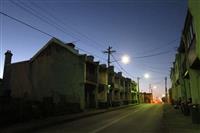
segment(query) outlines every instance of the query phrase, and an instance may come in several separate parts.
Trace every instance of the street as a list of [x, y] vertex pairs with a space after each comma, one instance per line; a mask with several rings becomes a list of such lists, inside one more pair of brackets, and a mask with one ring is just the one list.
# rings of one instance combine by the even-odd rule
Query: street
[[51, 127], [35, 131], [35, 132], [40, 133], [124, 133], [122, 132], [129, 133], [158, 133], [163, 132], [162, 122], [163, 106], [162, 104], [141, 104], [143, 105], [132, 106], [128, 108], [118, 110], [93, 116], [78, 120], [67, 123], [65, 123]]

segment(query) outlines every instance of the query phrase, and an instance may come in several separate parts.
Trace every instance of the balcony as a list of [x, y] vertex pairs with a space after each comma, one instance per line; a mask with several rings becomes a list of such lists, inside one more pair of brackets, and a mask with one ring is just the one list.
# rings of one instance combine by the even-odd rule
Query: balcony
[[184, 76], [187, 70], [186, 62], [186, 58], [184, 58], [181, 64], [181, 75]]
[[115, 90], [119, 90], [120, 88], [120, 87], [119, 83], [115, 82], [114, 84], [114, 88]]
[[86, 66], [86, 82], [88, 83], [97, 84], [97, 66], [87, 63]]
[[99, 84], [102, 84], [107, 85], [108, 83], [108, 76], [107, 69], [102, 69], [100, 66], [99, 73], [99, 79], [98, 77], [99, 81]]

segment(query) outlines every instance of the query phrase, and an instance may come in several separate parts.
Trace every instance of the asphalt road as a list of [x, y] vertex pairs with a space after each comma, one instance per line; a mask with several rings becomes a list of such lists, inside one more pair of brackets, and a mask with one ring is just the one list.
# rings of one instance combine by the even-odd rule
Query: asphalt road
[[109, 112], [93, 116], [78, 120], [70, 122], [71, 123], [63, 123], [63, 124], [50, 127], [36, 131], [38, 133], [163, 133], [164, 129], [162, 125], [163, 105], [161, 104], [142, 104], [144, 105], [139, 105], [127, 108]]

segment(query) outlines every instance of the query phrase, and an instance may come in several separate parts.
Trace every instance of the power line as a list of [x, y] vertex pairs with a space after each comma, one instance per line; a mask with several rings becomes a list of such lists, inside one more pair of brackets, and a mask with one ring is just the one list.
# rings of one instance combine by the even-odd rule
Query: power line
[[113, 55], [112, 53], [111, 55], [113, 59], [115, 63], [116, 62], [118, 66], [119, 66], [122, 71], [123, 71], [128, 75], [134, 79], [136, 77], [133, 76], [129, 73], [122, 67], [118, 61], [117, 59], [116, 61], [116, 59]]
[[111, 62], [110, 59], [110, 55], [115, 52], [117, 51], [113, 50], [112, 51], [112, 47], [110, 45], [107, 50], [103, 51], [103, 53], [108, 54], [107, 64], [109, 68]]
[[[40, 8], [35, 4], [31, 2], [32, 6], [33, 4], [35, 8], [36, 7], [35, 9], [31, 7], [30, 6], [26, 6], [28, 5], [23, 3], [24, 2], [21, 2], [18, 0], [20, 3], [24, 5], [24, 7], [22, 8], [28, 7], [27, 11], [29, 8], [32, 12], [30, 13], [34, 13], [35, 18], [36, 17], [38, 17], [36, 16], [40, 17], [38, 18], [46, 21], [44, 22], [48, 21], [46, 22], [52, 22], [50, 23], [56, 25], [56, 27], [57, 27], [63, 32], [67, 34], [69, 33], [65, 32], [64, 28], [65, 30], [65, 28], [60, 25], [64, 25], [66, 24], [62, 23], [63, 22], [56, 17], [52, 15], [50, 14], [52, 13], [49, 13], [45, 10], [41, 10], [43, 8]], [[44, 12], [48, 15], [43, 15], [39, 12], [37, 11], [40, 10], [42, 11], [42, 13]], [[85, 34], [81, 34], [80, 32], [77, 34], [80, 34], [85, 37], [88, 37], [86, 36], [83, 35]], [[35, 17], [35, 13], [39, 14], [37, 16], [36, 15]], [[57, 22], [62, 22], [59, 24], [57, 24]], [[101, 59], [103, 58], [99, 58], [101, 57], [99, 56], [98, 55], [99, 59]], [[39, 16], [38, 16], [40, 14], [42, 17], [42, 18]], [[100, 47], [95, 47], [95, 49], [98, 48]], [[95, 46], [97, 45], [93, 45], [91, 46]], [[45, 18], [48, 20], [43, 19]], [[38, 10], [36, 10], [37, 7]], [[55, 21], [55, 22], [53, 21], [54, 19]], [[51, 17], [46, 17], [49, 16]], [[72, 32], [71, 34], [73, 34]], [[88, 39], [90, 38], [86, 38]], [[59, 28], [60, 27], [62, 28]]]
[[156, 70], [161, 70], [161, 71], [165, 69], [168, 69], [170, 67], [168, 66], [165, 68], [160, 68], [162, 67], [157, 68], [159, 67], [149, 66], [150, 62], [148, 65], [143, 63], [136, 63], [136, 62], [134, 63], [140, 66], [144, 66], [148, 68], [150, 68]]
[[[46, 35], [50, 37], [54, 37], [54, 36], [37, 28], [33, 26], [18, 19], [7, 14], [0, 11], [0, 15], [1, 14], [15, 21], [27, 26], [37, 31]], [[107, 61], [106, 59], [100, 56], [93, 54], [92, 53], [77, 47], [78, 49], [84, 52], [88, 53], [97, 57], [100, 59], [104, 59], [102, 60]]]
[[7, 14], [0, 11], [0, 15], [1, 14], [9, 18], [18, 22], [31, 28], [44, 34], [51, 37], [55, 37], [54, 36], [37, 28], [33, 26], [18, 19]]
[[84, 52], [89, 54], [92, 55], [96, 56], [96, 57], [105, 61], [108, 61], [106, 59], [98, 55], [94, 54], [91, 52], [85, 50], [76, 46], [77, 49]]
[[147, 58], [161, 55], [170, 53], [171, 52], [173, 51], [163, 51], [165, 52], [161, 52], [153, 54], [141, 56], [137, 56], [133, 58]]
[[[141, 66], [137, 68], [141, 69], [144, 69], [150, 71], [154, 73], [165, 74], [169, 73], [167, 71], [166, 73], [161, 70], [156, 69], [149, 66], [147, 66], [143, 64], [144, 65], [139, 65], [138, 63], [134, 63], [138, 66], [138, 65]], [[142, 67], [143, 68], [141, 68], [141, 67]]]
[[163, 79], [160, 80], [156, 82], [151, 83], [154, 84], [154, 85], [163, 83]]
[[[160, 46], [153, 49], [142, 52], [143, 53], [155, 52], [157, 50], [164, 48], [173, 44], [175, 43], [173, 42], [175, 42], [179, 39], [175, 39], [165, 44]], [[157, 54], [160, 55], [165, 54], [170, 52], [171, 50], [168, 51], [164, 52], [162, 52], [162, 51], [158, 53], [157, 53], [154, 55], [155, 54], [151, 55], [153, 54], [147, 55], [144, 56], [145, 57], [141, 56], [137, 56], [133, 58], [146, 58], [146, 56], [148, 57], [155, 56], [157, 56]], [[119, 54], [123, 55], [123, 53], [117, 52], [117, 54]], [[174, 50], [174, 46], [173, 49], [172, 50]]]
[[153, 52], [157, 50], [162, 49], [169, 46], [173, 45], [174, 43], [175, 42], [179, 40], [179, 38], [178, 38], [176, 39], [175, 39], [171, 41], [167, 42], [169, 43], [164, 43], [163, 45], [159, 45], [159, 46], [150, 50], [147, 50], [142, 53], [148, 53]]
[[[39, 13], [37, 14], [32, 11], [29, 10], [16, 2], [12, 0], [10, 0], [11, 3], [20, 8], [26, 12], [27, 12], [32, 15], [39, 19], [40, 20], [50, 25], [51, 26], [52, 26], [58, 30], [69, 36], [70, 36], [75, 39], [79, 39], [75, 37], [64, 31], [64, 30], [54, 23], [51, 22], [38, 15], [39, 14], [41, 13]], [[30, 7], [29, 8], [33, 10], [35, 10]]]
[[[39, 7], [39, 5], [38, 5], [33, 2], [29, 1], [33, 6], [39, 10], [40, 10], [44, 13], [45, 13], [51, 17], [52, 18], [56, 20], [56, 22], [60, 22], [61, 24], [66, 26], [67, 25], [63, 22], [62, 21], [62, 20], [52, 14], [48, 11], [43, 8]], [[71, 25], [70, 27], [68, 23], [68, 27], [69, 27], [73, 30], [78, 34], [83, 37], [92, 42], [95, 42], [91, 44], [97, 44], [92, 46], [96, 46], [94, 47], [99, 49], [99, 45], [103, 47], [104, 47], [102, 44], [93, 39], [92, 39], [88, 36], [82, 33], [73, 27]], [[67, 19], [66, 17], [65, 19]]]

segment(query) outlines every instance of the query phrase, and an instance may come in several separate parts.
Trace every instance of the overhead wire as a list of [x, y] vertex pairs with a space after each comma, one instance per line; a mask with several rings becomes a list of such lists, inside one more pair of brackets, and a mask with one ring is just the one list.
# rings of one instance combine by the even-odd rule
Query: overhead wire
[[[81, 36], [90, 41], [93, 42], [92, 44], [94, 47], [99, 49], [99, 46], [104, 47], [104, 45], [91, 38], [87, 35], [82, 33], [73, 27], [68, 24], [67, 27], [71, 28], [72, 30]], [[65, 23], [60, 19], [48, 11], [43, 8], [42, 8], [38, 5], [35, 3], [31, 1], [29, 1], [32, 5], [33, 6], [47, 15], [56, 20], [58, 20], [56, 21], [65, 26], [66, 26], [66, 23]], [[65, 19], [67, 19], [66, 17]]]
[[[38, 19], [44, 22], [45, 23], [46, 23], [51, 26], [52, 26], [56, 29], [62, 32], [68, 36], [69, 36], [75, 39], [75, 40], [79, 39], [73, 36], [73, 35], [68, 33], [62, 29], [63, 28], [58, 25], [48, 20], [44, 19], [44, 15], [43, 17], [39, 16], [39, 13], [36, 14], [36, 13], [19, 4], [15, 1], [13, 0], [9, 0], [10, 2], [24, 11], [32, 15]], [[33, 9], [31, 7], [28, 8]]]
[[[139, 56], [132, 57], [137, 59], [138, 57], [138, 59], [141, 58], [147, 58], [161, 55], [170, 53], [171, 52], [177, 49], [174, 49], [174, 46], [173, 49], [166, 51], [161, 51], [156, 53], [150, 54]], [[146, 51], [145, 51], [141, 53], [146, 53], [151, 52], [151, 53], [156, 51], [157, 50], [162, 49], [173, 44], [174, 44], [174, 41], [175, 43], [178, 39], [179, 38], [175, 39], [169, 42], [164, 44], [165, 45], [158, 45], [160, 46], [153, 49]], [[122, 55], [124, 54], [120, 52], [119, 52], [116, 53]]]
[[[34, 29], [46, 34], [47, 35], [51, 36], [52, 38], [53, 36], [45, 32], [41, 31], [41, 30], [30, 25], [19, 20], [15, 18], [14, 20], [15, 20], [24, 24], [28, 26], [33, 28]], [[158, 53], [144, 56], [139, 56], [134, 58], [144, 58], [148, 57], [157, 56], [162, 54], [166, 54], [166, 52], [161, 52], [163, 53]], [[129, 75], [131, 75], [122, 67], [121, 66], [117, 60], [116, 64], [117, 63], [123, 71]], [[3, 15], [7, 16], [7, 15], [3, 14]], [[11, 18], [12, 17], [10, 17], [10, 18]], [[100, 56], [99, 55], [99, 57], [100, 57]], [[114, 59], [114, 56], [113, 57]], [[115, 58], [115, 60], [116, 60], [116, 59]], [[132, 78], [132, 75], [131, 76]], [[9, 16], [8, 16], [8, 17], [9, 17]]]
[[116, 59], [113, 55], [112, 53], [111, 55], [113, 59], [115, 63], [116, 62], [120, 69], [123, 71], [132, 78], [135, 79], [133, 78], [137, 78], [133, 76], [129, 73], [122, 67], [118, 61], [117, 59], [116, 61]]
[[174, 39], [170, 41], [167, 43], [163, 43], [163, 45], [160, 45], [157, 47], [143, 52], [146, 53], [153, 52], [157, 50], [162, 49], [166, 47], [171, 46], [173, 44], [175, 44], [173, 43], [179, 40], [179, 38], [175, 38], [177, 39]]
[[[60, 28], [64, 33], [68, 34], [68, 32], [65, 32], [64, 28], [65, 30], [65, 28], [58, 24], [56, 23], [59, 22], [60, 22], [60, 24], [64, 25], [64, 23], [56, 17], [52, 15], [50, 15], [52, 14], [47, 12], [49, 11], [44, 10], [43, 11], [41, 7], [40, 9], [37, 5], [30, 1], [32, 5], [37, 8], [37, 10], [33, 8], [27, 4], [24, 4], [26, 3], [20, 1], [20, 0], [17, 1], [25, 7], [23, 8], [27, 8], [27, 10], [31, 10], [34, 14], [34, 12], [38, 14], [37, 16], [40, 17], [41, 18], [40, 16], [38, 16], [40, 14], [42, 17], [43, 20], [44, 19], [46, 18], [46, 21], [50, 22], [54, 24], [59, 27], [60, 27]], [[83, 36], [88, 39], [89, 39], [88, 37], [83, 34], [79, 32], [77, 33]], [[95, 45], [91, 45], [91, 46], [95, 46], [97, 47], [93, 47], [96, 49], [98, 48], [101, 52], [102, 48], [101, 50], [100, 48]], [[43, 12], [41, 13], [45, 13], [48, 15], [43, 15], [39, 12], [37, 11], [39, 10]], [[100, 59], [102, 59], [100, 56], [94, 55]], [[93, 41], [94, 43], [94, 40], [90, 40], [88, 41]], [[56, 22], [52, 21], [52, 20], [56, 20], [54, 21]], [[88, 53], [92, 54], [89, 52], [88, 52]], [[49, 17], [46, 16], [51, 16]], [[72, 32], [71, 35], [73, 34]], [[51, 20], [49, 19], [53, 19]], [[78, 41], [80, 41], [79, 39]], [[94, 44], [93, 42], [92, 44]]]
[[169, 67], [168, 65], [166, 68], [156, 67], [152, 66], [148, 64], [149, 65], [142, 63], [138, 63], [134, 62], [134, 64], [141, 66], [144, 66], [155, 70], [159, 70], [168, 69]]
[[162, 52], [156, 53], [142, 56], [138, 56], [134, 57], [136, 59], [141, 58], [139, 59], [143, 58], [147, 58], [161, 55], [171, 53], [173, 51], [164, 51]]
[[[59, 28], [61, 26], [56, 24], [57, 24], [51, 21], [47, 20], [46, 19], [49, 19], [47, 17], [42, 15], [42, 17], [41, 17], [38, 15], [37, 14], [40, 14], [35, 10], [32, 7], [28, 6], [29, 9], [31, 9], [32, 11], [29, 10], [22, 6], [23, 6], [18, 4], [18, 3], [14, 2], [14, 1], [10, 0], [14, 4], [23, 10], [28, 12], [44, 22], [45, 22], [51, 25], [51, 26], [54, 26], [55, 28], [58, 28], [58, 30], [59, 30], [63, 32], [66, 34], [68, 33], [61, 29], [63, 29], [63, 27]], [[101, 56], [95, 55], [97, 57], [100, 59], [106, 60], [101, 57]], [[21, 4], [23, 4], [25, 7], [26, 5], [23, 4], [22, 2], [19, 1]], [[81, 49], [81, 51], [83, 51], [86, 52], [85, 50]], [[91, 53], [87, 51], [87, 53], [92, 54]], [[37, 14], [33, 13], [36, 12]], [[45, 17], [46, 19], [44, 19]], [[51, 24], [54, 24], [54, 25]], [[56, 27], [55, 26], [56, 26]], [[79, 48], [80, 49], [80, 48]], [[94, 55], [94, 54], [93, 54]]]
[[[0, 11], [0, 15], [1, 14], [15, 21], [27, 26], [30, 28], [35, 30], [50, 37], [56, 37], [44, 31], [40, 30], [40, 29], [33, 26], [23, 21], [22, 21], [17, 18], [11, 16], [5, 13]], [[77, 48], [82, 51], [93, 55], [99, 58], [100, 59], [105, 60], [103, 61], [108, 61], [106, 59], [102, 57], [87, 51], [78, 47]]]
[[105, 61], [106, 61], [108, 60], [98, 55], [94, 54], [93, 53], [83, 49], [76, 46], [77, 49], [83, 52], [87, 53], [91, 55], [95, 55], [94, 56]]
[[50, 37], [54, 37], [54, 36], [37, 28], [27, 23], [20, 20], [5, 13], [0, 11], [0, 15], [1, 14], [9, 18], [18, 22], [31, 28], [37, 31], [39, 31], [39, 32], [44, 34]]
[[137, 68], [141, 69], [145, 69], [151, 72], [156, 73], [163, 74], [167, 74], [168, 72], [165, 73], [161, 70], [156, 69], [145, 65], [144, 64], [140, 65], [138, 63], [134, 63], [138, 66], [141, 66]]
[[[120, 61], [116, 59], [113, 55], [112, 53], [111, 55], [114, 61], [112, 62], [116, 62], [119, 67], [121, 70], [122, 71], [126, 73], [128, 75], [133, 78], [137, 78], [133, 76], [122, 67], [118, 61]], [[147, 70], [154, 73], [165, 74], [167, 74], [160, 71], [149, 69]], [[139, 66], [139, 68], [140, 68], [140, 67]], [[144, 68], [144, 67], [143, 66], [143, 68]], [[160, 80], [160, 77], [159, 78]]]

